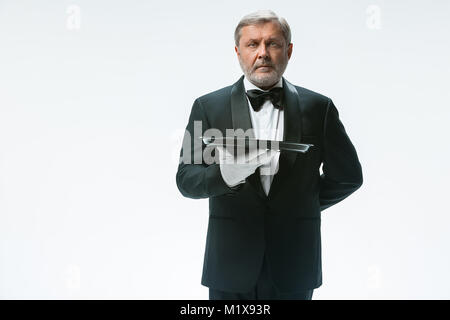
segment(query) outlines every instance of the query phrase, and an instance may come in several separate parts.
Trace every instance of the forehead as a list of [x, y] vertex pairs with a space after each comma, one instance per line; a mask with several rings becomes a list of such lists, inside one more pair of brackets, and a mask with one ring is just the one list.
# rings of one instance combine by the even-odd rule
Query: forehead
[[276, 22], [267, 22], [265, 23], [260, 23], [260, 24], [244, 26], [241, 30], [241, 40], [268, 38], [283, 38], [283, 34], [280, 25]]

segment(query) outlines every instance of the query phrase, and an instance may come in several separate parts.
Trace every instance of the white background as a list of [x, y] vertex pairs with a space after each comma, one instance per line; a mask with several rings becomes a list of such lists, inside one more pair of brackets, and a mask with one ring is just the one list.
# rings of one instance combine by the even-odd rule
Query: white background
[[449, 134], [450, 28], [450, 1], [316, 1], [48, 1], [26, 1], [0, 0], [0, 297], [4, 299], [26, 298], [59, 299], [135, 298], [140, 299], [208, 299], [208, 289], [200, 284], [208, 215], [208, 201], [183, 198], [176, 188], [175, 178], [179, 148], [193, 101], [199, 96], [234, 83], [242, 74], [234, 50], [233, 31], [241, 17], [258, 9], [271, 9], [288, 20], [292, 30], [293, 54], [284, 76], [291, 82], [332, 98], [360, 157], [364, 173], [364, 186], [343, 202], [322, 213], [323, 285], [314, 292], [314, 299], [450, 299], [449, 216], [448, 201], [450, 155], [446, 138]]

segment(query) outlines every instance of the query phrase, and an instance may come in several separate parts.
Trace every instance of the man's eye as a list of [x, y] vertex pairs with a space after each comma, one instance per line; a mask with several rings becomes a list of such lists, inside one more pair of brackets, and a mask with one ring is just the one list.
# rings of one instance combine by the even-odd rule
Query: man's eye
[[250, 43], [249, 46], [252, 47], [256, 46], [256, 44], [254, 43]]
[[274, 42], [271, 42], [270, 45], [273, 46], [278, 46], [278, 43]]

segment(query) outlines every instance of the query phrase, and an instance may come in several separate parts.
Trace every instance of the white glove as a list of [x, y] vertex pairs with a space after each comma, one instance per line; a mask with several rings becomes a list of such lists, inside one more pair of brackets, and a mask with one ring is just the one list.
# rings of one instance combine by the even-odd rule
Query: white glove
[[217, 148], [219, 152], [220, 166], [220, 170], [224, 181], [229, 187], [233, 187], [241, 183], [244, 183], [246, 178], [255, 172], [257, 168], [270, 162], [272, 158], [277, 152], [272, 150], [262, 149], [256, 149], [252, 150], [246, 154], [240, 153], [233, 155], [226, 147], [218, 146]]

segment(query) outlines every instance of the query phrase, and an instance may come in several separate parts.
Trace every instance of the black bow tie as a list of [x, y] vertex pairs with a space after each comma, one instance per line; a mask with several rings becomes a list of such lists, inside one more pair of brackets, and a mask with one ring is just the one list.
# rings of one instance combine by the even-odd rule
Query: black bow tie
[[267, 92], [255, 89], [248, 90], [246, 94], [248, 97], [252, 107], [256, 112], [260, 110], [266, 99], [270, 99], [275, 108], [283, 110], [283, 106], [281, 105], [283, 96], [283, 87], [276, 87], [271, 89]]

